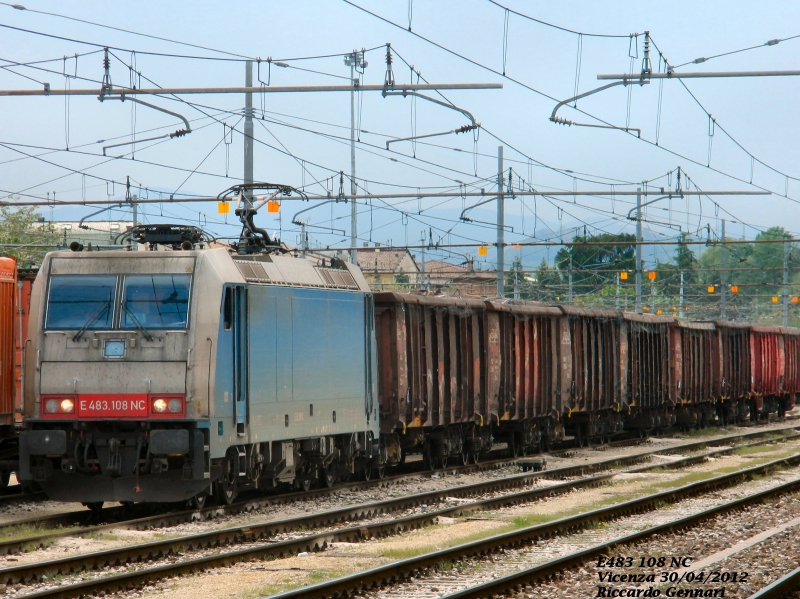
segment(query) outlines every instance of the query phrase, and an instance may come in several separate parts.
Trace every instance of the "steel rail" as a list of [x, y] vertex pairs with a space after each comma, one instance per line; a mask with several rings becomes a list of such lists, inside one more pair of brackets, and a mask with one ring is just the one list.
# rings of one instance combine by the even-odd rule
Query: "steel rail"
[[[447, 498], [503, 490], [518, 481], [499, 480], [479, 483], [472, 485], [337, 509], [321, 513], [300, 516], [286, 520], [252, 524], [86, 554], [22, 565], [0, 570], [0, 582], [7, 584], [25, 583], [56, 575], [68, 575], [87, 570], [101, 569], [105, 566], [125, 564], [151, 559], [160, 559], [189, 550], [204, 550], [223, 547], [233, 543], [252, 543], [264, 540], [275, 534], [329, 525], [335, 523], [374, 517], [378, 515], [442, 501]], [[615, 472], [541, 488], [537, 488], [449, 507], [392, 521], [401, 523], [400, 529], [386, 528], [386, 522], [350, 528], [323, 534], [341, 534], [350, 539], [357, 529], [356, 538], [380, 536], [417, 528], [436, 521], [441, 516], [453, 517], [462, 516], [473, 512], [506, 507], [544, 497], [568, 493], [577, 488], [590, 488], [606, 483], [619, 473]], [[734, 451], [740, 447], [729, 447], [663, 464], [654, 464], [626, 470], [630, 473], [661, 469], [672, 469], [705, 461], [710, 456]], [[263, 553], [262, 557], [279, 557], [285, 553], [287, 546], [276, 542], [274, 551]], [[314, 534], [285, 543], [294, 543], [321, 536]], [[778, 440], [800, 437], [800, 432]]]
[[[366, 489], [389, 485], [415, 476], [457, 471], [468, 472], [487, 470], [516, 462], [516, 459], [503, 459], [476, 465], [459, 466], [433, 471], [404, 474], [380, 480], [345, 483], [330, 489], [315, 489], [308, 492], [299, 492], [247, 499], [228, 506], [213, 506], [199, 510], [193, 509], [149, 515], [143, 517], [97, 524], [97, 515], [87, 510], [27, 518], [0, 524], [0, 530], [8, 530], [27, 525], [43, 525], [48, 528], [73, 527], [68, 530], [63, 530], [0, 542], [0, 555], [19, 553], [29, 547], [40, 547], [58, 538], [82, 535], [116, 529], [142, 530], [172, 526], [197, 520], [248, 512], [266, 507], [325, 497], [345, 489]], [[528, 485], [537, 478], [564, 478], [574, 476], [581, 476], [616, 467], [640, 463], [652, 455], [663, 452], [690, 451], [736, 440], [761, 437], [796, 430], [796, 425], [777, 429], [751, 431], [746, 433], [690, 442], [667, 448], [662, 448], [566, 467], [505, 477], [484, 483], [455, 487], [447, 491], [448, 496], [455, 496], [464, 489], [476, 489], [481, 485], [494, 484], [493, 491]], [[126, 515], [126, 508], [119, 507], [104, 510], [103, 515], [114, 517]], [[792, 438], [794, 434], [773, 438], [768, 441]], [[663, 465], [667, 467], [676, 461]]]
[[[97, 524], [98, 514], [84, 510], [41, 516], [32, 516], [0, 524], [0, 531], [32, 524], [50, 528], [81, 526], [81, 534], [115, 528], [142, 529], [170, 526], [191, 521], [199, 514], [201, 519], [250, 511], [273, 505], [285, 504], [324, 497], [341, 490], [358, 490], [391, 485], [410, 478], [421, 476], [428, 477], [443, 473], [457, 472], [466, 474], [494, 469], [515, 464], [519, 458], [507, 457], [469, 465], [456, 465], [441, 469], [422, 471], [417, 470], [371, 481], [356, 481], [339, 483], [332, 489], [313, 489], [308, 492], [293, 492], [246, 499], [227, 506], [211, 506], [199, 510], [193, 509], [162, 512], [137, 518], [130, 518]], [[130, 515], [130, 508], [114, 507], [103, 510], [100, 516], [113, 519]], [[45, 496], [41, 493], [22, 495], [0, 496], [0, 503], [28, 499], [39, 499]], [[18, 552], [17, 544], [13, 542], [0, 542], [0, 555]], [[72, 531], [22, 539], [31, 542], [39, 538], [51, 539], [78, 533]], [[752, 432], [745, 435], [766, 435], [773, 431], [780, 432], [793, 429], [793, 427]], [[615, 441], [595, 448], [618, 446], [623, 442]], [[575, 449], [566, 449], [557, 453], [569, 452]], [[730, 438], [736, 439], [739, 435]]]
[[750, 596], [749, 599], [778, 599], [785, 598], [789, 593], [800, 585], [800, 567], [799, 567]]
[[[476, 464], [457, 466], [427, 471], [415, 471], [369, 481], [355, 481], [341, 483], [330, 489], [324, 488], [254, 497], [238, 501], [228, 506], [212, 506], [201, 509], [184, 509], [159, 513], [131, 519], [115, 520], [105, 523], [97, 524], [98, 514], [87, 510], [74, 511], [41, 516], [32, 516], [7, 522], [0, 523], [0, 531], [33, 524], [46, 528], [57, 528], [67, 526], [88, 526], [80, 529], [81, 533], [122, 528], [137, 530], [176, 525], [198, 519], [210, 519], [216, 517], [248, 512], [269, 506], [289, 504], [298, 501], [306, 501], [328, 496], [343, 490], [358, 490], [385, 487], [410, 478], [422, 476], [428, 477], [447, 472], [470, 473], [491, 470], [516, 463], [516, 458], [503, 458]], [[130, 508], [120, 507], [103, 509], [99, 516], [109, 519], [130, 515]], [[0, 555], [8, 553], [15, 542], [0, 542]], [[66, 532], [61, 531], [52, 535], [47, 535], [48, 539], [77, 534], [75, 530]], [[138, 508], [163, 510], [165, 504], [144, 504]], [[27, 538], [28, 541], [44, 537], [40, 536]], [[776, 431], [792, 430], [788, 429], [772, 429]], [[760, 431], [766, 435], [768, 431]]]
[[[532, 582], [546, 580], [554, 574], [570, 567], [585, 563], [617, 547], [632, 544], [657, 535], [674, 533], [683, 529], [689, 528], [718, 515], [729, 512], [753, 503], [757, 503], [775, 495], [793, 491], [800, 488], [800, 481], [793, 481], [774, 488], [752, 494], [677, 520], [645, 529], [637, 532], [521, 571], [465, 590], [446, 595], [443, 599], [481, 599], [494, 596], [510, 589], [519, 589]], [[785, 597], [788, 592], [800, 584], [800, 567], [788, 575], [765, 588], [750, 598], [769, 599]]]
[[0, 495], [0, 505], [7, 504], [13, 504], [23, 502], [30, 500], [40, 500], [45, 498], [44, 492], [28, 493], [24, 493], [20, 491], [16, 492]]
[[[790, 457], [773, 461], [759, 466], [724, 475], [569, 517], [433, 552], [299, 589], [274, 595], [271, 599], [324, 599], [346, 596], [377, 589], [436, 568], [443, 562], [451, 563], [471, 557], [487, 555], [508, 547], [519, 547], [537, 540], [581, 530], [596, 522], [607, 522], [621, 517], [653, 510], [665, 503], [674, 503], [682, 499], [721, 488], [782, 466], [794, 466], [800, 463], [800, 453]], [[536, 580], [576, 563], [581, 563], [607, 549], [609, 545], [634, 542], [654, 534], [676, 530], [726, 511], [773, 496], [800, 489], [800, 480], [795, 480], [675, 521], [642, 531], [620, 539], [549, 562], [549, 568], [538, 567], [451, 595], [449, 599], [470, 597], [486, 598], [509, 588], [519, 588], [523, 581]], [[506, 583], [497, 586], [497, 591], [488, 587], [502, 580]], [[322, 550], [326, 547], [320, 544], [311, 550]]]

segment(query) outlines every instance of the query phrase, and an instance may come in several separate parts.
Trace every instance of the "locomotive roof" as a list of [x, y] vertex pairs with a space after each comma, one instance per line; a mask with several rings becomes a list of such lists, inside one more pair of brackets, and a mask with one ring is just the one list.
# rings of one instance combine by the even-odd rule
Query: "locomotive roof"
[[245, 281], [251, 284], [311, 287], [334, 289], [370, 291], [369, 286], [358, 268], [338, 260], [335, 266], [325, 266], [314, 260], [275, 255], [265, 255], [243, 256], [233, 255], [232, 259]]

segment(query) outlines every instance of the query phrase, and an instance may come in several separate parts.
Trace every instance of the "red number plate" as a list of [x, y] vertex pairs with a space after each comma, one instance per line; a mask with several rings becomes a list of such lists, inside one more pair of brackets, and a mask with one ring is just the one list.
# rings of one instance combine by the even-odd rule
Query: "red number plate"
[[123, 419], [146, 418], [148, 414], [148, 403], [146, 394], [115, 394], [111, 395], [101, 394], [86, 394], [78, 396], [77, 407], [77, 416], [83, 418], [119, 418]]

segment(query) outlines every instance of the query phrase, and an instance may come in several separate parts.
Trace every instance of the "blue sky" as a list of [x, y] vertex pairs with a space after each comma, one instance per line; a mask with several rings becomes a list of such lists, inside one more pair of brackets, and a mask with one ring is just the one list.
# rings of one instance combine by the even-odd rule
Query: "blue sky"
[[[273, 66], [269, 74], [265, 61], [334, 54], [391, 43], [396, 53], [393, 67], [397, 82], [410, 81], [409, 62], [430, 82], [501, 82], [503, 90], [447, 92], [447, 99], [472, 113], [483, 126], [476, 145], [471, 134], [431, 138], [428, 144], [393, 143], [393, 153], [383, 150], [386, 138], [451, 130], [468, 123], [462, 115], [423, 101], [412, 100], [366, 93], [359, 100], [362, 135], [357, 151], [357, 179], [371, 193], [459, 188], [458, 180], [475, 189], [492, 189], [498, 145], [505, 145], [506, 167], [538, 189], [609, 191], [605, 198], [517, 199], [507, 201], [508, 241], [570, 238], [575, 227], [594, 232], [630, 232], [630, 198], [611, 197], [612, 191], [633, 189], [644, 180], [658, 187], [675, 186], [674, 176], [665, 175], [680, 166], [702, 190], [756, 189], [748, 181], [777, 193], [773, 196], [728, 198], [664, 202], [647, 211], [646, 235], [661, 239], [675, 238], [679, 230], [693, 232], [727, 218], [729, 235], [750, 237], [776, 223], [798, 233], [800, 184], [754, 161], [722, 133], [721, 126], [755, 157], [786, 175], [798, 176], [797, 78], [687, 80], [685, 85], [717, 122], [709, 154], [709, 118], [679, 81], [655, 82], [631, 90], [630, 126], [641, 129], [644, 141], [619, 131], [555, 125], [547, 120], [556, 102], [574, 95], [579, 57], [579, 92], [599, 86], [596, 74], [627, 71], [633, 49], [628, 34], [647, 30], [672, 65], [751, 46], [761, 47], [678, 70], [773, 70], [797, 68], [800, 38], [762, 47], [769, 40], [800, 35], [797, 2], [710, 2], [502, 2], [503, 6], [574, 31], [618, 35], [623, 38], [581, 36], [508, 15], [508, 34], [504, 37], [505, 10], [487, 1], [355, 2], [401, 26], [396, 28], [343, 2], [197, 2], [67, 3], [36, 1], [24, 6], [262, 59], [261, 79], [275, 85], [325, 85], [344, 83], [349, 72], [340, 57], [286, 62], [329, 75]], [[139, 138], [175, 130], [179, 120], [140, 106], [133, 114], [130, 103], [100, 102], [94, 97], [0, 99], [0, 189], [20, 195], [86, 200], [125, 197], [119, 182], [129, 176], [151, 197], [174, 192], [213, 196], [235, 183], [242, 172], [242, 96], [187, 96], [195, 106], [162, 97], [150, 100], [191, 120], [195, 131], [185, 138], [108, 152], [120, 159], [103, 158], [99, 140], [129, 139], [134, 127]], [[255, 179], [301, 186], [313, 194], [338, 189], [337, 171], [349, 172], [350, 94], [274, 94], [253, 101], [257, 111]], [[111, 81], [128, 86], [131, 66], [160, 86], [235, 86], [245, 82], [242, 62], [194, 60], [147, 55], [143, 52], [225, 57], [218, 54], [0, 5], [0, 24], [123, 49], [113, 51]], [[454, 243], [493, 242], [491, 226], [457, 222], [461, 210], [475, 199], [382, 201], [359, 205], [359, 242], [416, 243], [423, 233]], [[55, 88], [99, 87], [96, 83], [65, 78], [64, 73], [76, 74], [76, 60], [60, 57], [97, 51], [98, 47], [6, 29], [0, 34], [0, 58], [11, 62], [59, 59], [39, 66], [56, 72], [15, 69]], [[187, 207], [150, 205], [143, 214], [150, 223], [182, 219], [201, 223], [219, 235], [236, 235], [237, 227], [210, 204]], [[625, 125], [628, 111], [627, 91], [619, 87], [578, 102], [578, 108], [616, 125]], [[296, 244], [298, 231], [289, 222], [298, 205], [287, 201], [278, 217], [259, 214], [258, 223]], [[313, 224], [349, 231], [349, 206], [333, 204], [307, 213]], [[368, 52], [364, 83], [382, 84], [386, 73], [384, 48]], [[534, 92], [432, 45], [407, 31], [410, 14], [412, 31], [489, 68], [502, 72], [505, 47], [505, 74], [541, 92]], [[77, 59], [77, 76], [96, 81], [102, 77], [102, 56], [97, 53]], [[2, 89], [39, 89], [38, 83], [0, 70]], [[347, 245], [346, 236], [318, 228], [311, 241], [323, 245]], [[55, 219], [79, 219], [92, 208], [53, 208]], [[529, 267], [554, 251], [525, 249], [520, 252]], [[491, 204], [472, 212], [474, 220], [494, 221], [496, 208]], [[566, 106], [558, 114], [574, 121], [598, 122]], [[638, 37], [634, 70], [641, 69], [643, 35]], [[234, 126], [229, 146], [223, 141], [224, 123]], [[655, 50], [651, 55], [654, 71], [660, 68]], [[475, 255], [474, 247], [457, 251]]]

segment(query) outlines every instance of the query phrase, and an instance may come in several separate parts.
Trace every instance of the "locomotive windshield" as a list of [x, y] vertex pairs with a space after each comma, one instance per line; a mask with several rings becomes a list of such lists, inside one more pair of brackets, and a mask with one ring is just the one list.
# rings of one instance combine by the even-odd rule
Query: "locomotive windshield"
[[187, 324], [190, 284], [190, 274], [166, 274], [162, 275], [126, 275], [122, 301], [121, 328], [128, 329], [137, 329], [143, 327], [147, 329], [185, 328]]
[[117, 276], [87, 275], [52, 275], [50, 281], [50, 288], [46, 324], [47, 329], [108, 329], [112, 327], [114, 314], [114, 303]]

